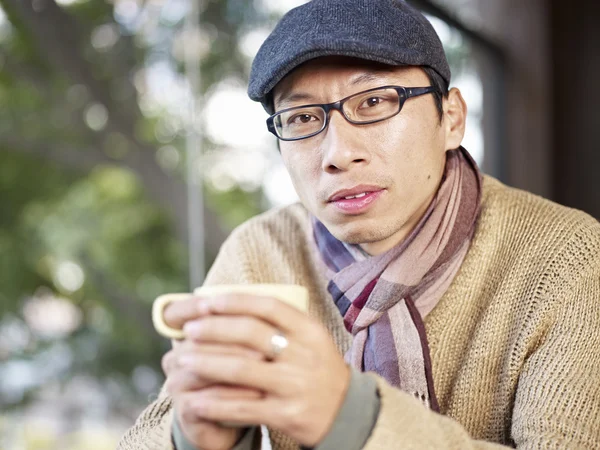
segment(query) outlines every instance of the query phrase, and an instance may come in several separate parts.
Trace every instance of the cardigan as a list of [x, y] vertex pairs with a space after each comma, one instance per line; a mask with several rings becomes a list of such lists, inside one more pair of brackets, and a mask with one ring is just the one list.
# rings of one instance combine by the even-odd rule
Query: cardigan
[[[585, 213], [559, 205], [527, 192], [508, 187], [486, 175], [483, 184], [482, 208], [470, 248], [456, 277], [437, 305], [424, 320], [431, 355], [434, 383], [441, 414], [431, 411], [409, 395], [394, 388], [376, 374], [370, 374], [376, 381], [381, 404], [378, 418], [365, 445], [365, 450], [413, 449], [493, 449], [505, 446], [527, 449], [541, 448], [582, 449], [600, 448], [600, 223]], [[296, 204], [267, 212], [248, 221], [233, 231], [222, 247], [207, 277], [206, 284], [245, 283], [291, 283], [307, 286], [310, 296], [309, 313], [326, 327], [343, 355], [350, 346], [352, 337], [345, 329], [342, 318], [328, 293], [322, 262], [314, 250], [310, 215], [302, 205]], [[119, 450], [172, 449], [170, 430], [173, 415], [171, 398], [163, 390], [157, 400], [147, 407], [119, 444]], [[299, 444], [276, 430], [268, 430], [274, 450], [297, 449]]]

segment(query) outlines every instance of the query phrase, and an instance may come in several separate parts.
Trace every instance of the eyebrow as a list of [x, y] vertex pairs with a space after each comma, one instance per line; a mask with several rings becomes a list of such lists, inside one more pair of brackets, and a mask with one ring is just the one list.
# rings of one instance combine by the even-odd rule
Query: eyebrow
[[303, 101], [309, 102], [314, 100], [314, 96], [308, 93], [302, 92], [298, 92], [287, 95], [283, 95], [277, 102], [279, 107], [285, 107], [292, 103]]
[[379, 71], [368, 71], [359, 75], [355, 77], [350, 80], [349, 84], [353, 86], [360, 84], [364, 84], [364, 83], [376, 81], [380, 81], [382, 78], [381, 73], [392, 73], [390, 71], [377, 70]]
[[[285, 108], [296, 102], [304, 101], [310, 103], [315, 103], [316, 101], [314, 96], [307, 92], [297, 92], [283, 95], [277, 100], [278, 108]], [[374, 71], [367, 71], [351, 79], [348, 84], [351, 86], [377, 81], [381, 81], [382, 77], [381, 74], [391, 73], [391, 71], [381, 70]]]

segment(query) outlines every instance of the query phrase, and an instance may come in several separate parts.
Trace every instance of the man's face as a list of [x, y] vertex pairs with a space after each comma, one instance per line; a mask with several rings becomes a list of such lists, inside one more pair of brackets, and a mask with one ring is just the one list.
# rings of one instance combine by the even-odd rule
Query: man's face
[[[379, 254], [393, 247], [406, 237], [427, 209], [439, 186], [445, 168], [445, 152], [448, 148], [447, 127], [441, 125], [433, 94], [407, 99], [399, 114], [382, 122], [366, 125], [352, 125], [337, 111], [330, 112], [330, 121], [327, 129], [315, 136], [299, 141], [281, 141], [280, 146], [283, 159], [300, 199], [307, 209], [321, 221], [336, 238], [348, 243], [358, 244], [370, 254]], [[274, 105], [276, 111], [295, 106], [318, 103], [331, 103], [361, 91], [386, 85], [396, 85], [408, 87], [421, 87], [430, 85], [427, 75], [422, 69], [415, 67], [398, 68], [345, 58], [320, 58], [300, 66], [280, 82], [274, 90]], [[347, 199], [352, 194], [359, 196]]]

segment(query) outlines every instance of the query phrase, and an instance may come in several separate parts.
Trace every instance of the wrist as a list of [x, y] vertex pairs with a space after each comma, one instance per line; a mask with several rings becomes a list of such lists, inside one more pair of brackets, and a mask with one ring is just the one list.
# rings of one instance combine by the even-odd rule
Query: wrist
[[311, 419], [313, 434], [305, 440], [302, 440], [303, 444], [300, 448], [307, 449], [314, 448], [328, 435], [335, 423], [343, 406], [352, 382], [352, 369], [348, 365], [344, 363], [344, 370], [341, 375], [337, 377], [334, 385], [330, 387], [328, 392], [329, 396], [329, 402], [331, 408], [325, 417], [323, 414], [325, 408], [320, 409], [321, 414], [314, 414]]
[[[370, 376], [355, 369], [351, 369], [351, 378], [341, 406], [333, 422], [328, 431], [318, 443], [312, 447], [315, 450], [336, 450], [342, 448], [346, 450], [357, 450], [362, 449], [370, 436], [379, 415], [380, 401], [376, 381]], [[302, 447], [302, 450], [310, 450], [311, 447]]]

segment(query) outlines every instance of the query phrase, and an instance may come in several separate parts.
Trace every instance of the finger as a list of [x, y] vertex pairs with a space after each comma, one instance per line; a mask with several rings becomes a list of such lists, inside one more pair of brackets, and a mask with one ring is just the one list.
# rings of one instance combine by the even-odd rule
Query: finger
[[264, 355], [260, 352], [242, 345], [232, 344], [226, 344], [215, 342], [196, 342], [187, 338], [176, 351], [177, 355], [191, 354], [206, 354], [245, 357], [256, 360], [261, 360]]
[[172, 301], [168, 303], [163, 312], [163, 317], [165, 324], [169, 327], [176, 329], [181, 329], [187, 321], [195, 319], [201, 316], [203, 309], [199, 308], [199, 306], [204, 300], [190, 294], [189, 298], [184, 300]]
[[165, 388], [170, 395], [173, 396], [186, 392], [204, 389], [214, 385], [214, 382], [202, 378], [192, 371], [179, 370], [168, 376], [165, 382]]
[[172, 373], [176, 366], [177, 362], [177, 357], [175, 351], [171, 350], [164, 355], [161, 360], [161, 366], [164, 374], [168, 377], [170, 373]]
[[215, 355], [248, 358], [254, 360], [264, 360], [264, 355], [259, 352], [240, 345], [226, 345], [210, 343], [206, 344], [204, 343], [200, 344], [187, 340], [182, 342], [180, 346], [168, 352], [163, 356], [162, 361], [163, 371], [167, 376], [172, 373], [183, 368], [179, 363], [180, 358], [184, 357], [190, 359], [202, 358], [206, 355]]
[[203, 390], [205, 396], [215, 399], [229, 400], [234, 399], [245, 399], [249, 400], [253, 399], [256, 400], [264, 398], [265, 394], [261, 391], [240, 386], [220, 385], [213, 385], [204, 389]]
[[306, 325], [308, 321], [308, 316], [296, 308], [280, 300], [270, 297], [256, 296], [244, 294], [232, 294], [205, 298], [199, 308], [204, 313], [208, 312], [219, 315], [248, 316], [253, 316], [273, 325], [278, 329], [284, 332], [291, 332], [296, 329], [303, 329]]
[[183, 368], [192, 371], [202, 378], [206, 379], [218, 384], [224, 384], [238, 386], [243, 386], [273, 393], [279, 394], [279, 387], [282, 378], [286, 375], [281, 368], [288, 366], [282, 365], [277, 366], [266, 362], [253, 360], [248, 358], [242, 358], [233, 356], [213, 355], [206, 354], [201, 356], [196, 355], [190, 358], [189, 355], [183, 355], [178, 358], [178, 365]]
[[279, 333], [277, 329], [263, 321], [254, 317], [242, 316], [217, 316], [213, 315], [196, 320], [187, 322], [184, 327], [184, 331], [188, 340], [205, 343], [231, 344], [248, 347], [257, 351], [265, 355], [269, 355], [272, 351], [270, 342], [273, 335]]
[[168, 376], [181, 368], [178, 364], [178, 359], [184, 355], [190, 358], [207, 354], [218, 355], [243, 357], [258, 360], [264, 359], [264, 354], [241, 345], [226, 345], [211, 343], [196, 343], [189, 340], [184, 340], [177, 347], [171, 350], [164, 355], [161, 361], [161, 365], [164, 373]]
[[188, 395], [185, 401], [188, 414], [196, 420], [223, 423], [241, 423], [249, 425], [256, 424], [272, 425], [274, 412], [278, 410], [273, 400], [268, 398], [254, 399], [243, 399], [221, 398], [207, 391], [198, 391]]
[[218, 385], [211, 381], [204, 379], [197, 374], [191, 371], [185, 371], [181, 370], [174, 373], [165, 380], [165, 388], [170, 395], [174, 396], [182, 394], [186, 392], [204, 390], [214, 391], [213, 394], [225, 398], [262, 398], [263, 394], [262, 391], [241, 386]]

